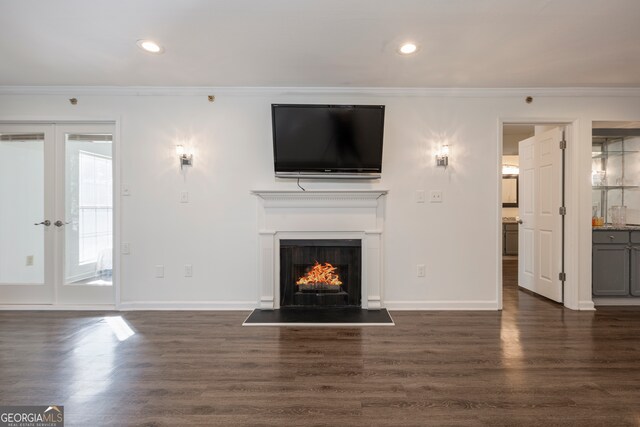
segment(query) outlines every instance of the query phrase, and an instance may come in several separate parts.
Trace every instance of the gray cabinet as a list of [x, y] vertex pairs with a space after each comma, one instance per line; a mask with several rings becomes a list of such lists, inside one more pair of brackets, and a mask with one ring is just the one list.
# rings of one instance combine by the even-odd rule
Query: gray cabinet
[[631, 295], [636, 296], [640, 296], [640, 243], [639, 243], [632, 246], [630, 250], [630, 261], [631, 265], [630, 280], [630, 291]]
[[629, 295], [629, 252], [627, 245], [613, 244], [597, 244], [593, 246], [593, 273], [592, 277], [593, 289], [593, 295], [600, 296], [625, 296]]
[[593, 230], [592, 284], [593, 296], [615, 296], [619, 297], [640, 296], [640, 232], [636, 231], [612, 230]]
[[518, 255], [518, 223], [503, 223], [503, 255]]

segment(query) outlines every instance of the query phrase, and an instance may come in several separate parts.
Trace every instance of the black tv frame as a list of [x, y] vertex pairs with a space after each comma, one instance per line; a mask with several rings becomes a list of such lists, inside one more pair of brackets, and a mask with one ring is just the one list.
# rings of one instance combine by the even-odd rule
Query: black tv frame
[[382, 110], [382, 122], [380, 148], [383, 149], [385, 105], [338, 104], [271, 104], [272, 128], [272, 135], [274, 158], [274, 169], [276, 178], [313, 179], [380, 179], [382, 171], [382, 161], [379, 168], [370, 168], [359, 171], [322, 170], [298, 171], [276, 171], [276, 138], [275, 117], [274, 110], [278, 107], [294, 107], [317, 108], [373, 108]]

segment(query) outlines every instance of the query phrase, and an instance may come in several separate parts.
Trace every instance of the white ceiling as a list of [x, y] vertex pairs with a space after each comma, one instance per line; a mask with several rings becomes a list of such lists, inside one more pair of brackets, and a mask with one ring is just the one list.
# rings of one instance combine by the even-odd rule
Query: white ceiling
[[[438, 87], [640, 87], [640, 0], [221, 0], [114, 0], [98, 1], [76, 0], [0, 0], [0, 85], [231, 86]], [[157, 40], [167, 51], [157, 57], [139, 50], [135, 41], [145, 38]], [[406, 39], [419, 43], [420, 51], [411, 57], [401, 57], [395, 50]]]

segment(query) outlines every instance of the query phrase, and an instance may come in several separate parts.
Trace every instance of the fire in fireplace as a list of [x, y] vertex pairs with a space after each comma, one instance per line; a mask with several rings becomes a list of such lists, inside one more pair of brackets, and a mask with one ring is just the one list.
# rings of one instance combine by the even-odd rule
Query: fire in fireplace
[[340, 287], [343, 283], [336, 272], [337, 268], [326, 262], [322, 265], [316, 260], [314, 265], [310, 269], [307, 274], [302, 277], [300, 277], [296, 283], [300, 291], [328, 291], [330, 292], [339, 291]]
[[317, 240], [281, 240], [280, 245], [280, 281], [281, 307], [361, 307], [361, 241], [349, 239], [319, 239]]

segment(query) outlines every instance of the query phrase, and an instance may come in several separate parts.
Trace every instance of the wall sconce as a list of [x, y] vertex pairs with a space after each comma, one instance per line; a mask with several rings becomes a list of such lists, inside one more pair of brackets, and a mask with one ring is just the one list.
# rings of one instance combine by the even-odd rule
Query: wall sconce
[[519, 173], [519, 166], [515, 165], [507, 164], [503, 164], [502, 167], [502, 174], [505, 175], [518, 175]]
[[176, 152], [179, 157], [181, 170], [184, 166], [192, 166], [192, 162], [193, 156], [192, 154], [186, 154], [185, 150], [183, 145], [177, 145], [176, 148]]
[[446, 168], [448, 165], [449, 150], [449, 146], [447, 144], [443, 144], [436, 155], [436, 165], [438, 166], [442, 166]]

